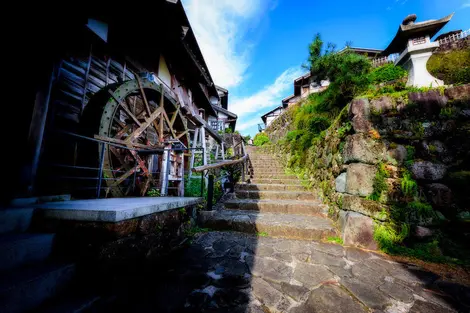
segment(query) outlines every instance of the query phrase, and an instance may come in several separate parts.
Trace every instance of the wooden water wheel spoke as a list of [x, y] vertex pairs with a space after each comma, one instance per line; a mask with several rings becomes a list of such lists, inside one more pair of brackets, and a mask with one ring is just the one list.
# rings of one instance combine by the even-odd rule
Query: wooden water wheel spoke
[[111, 189], [112, 188], [117, 186], [126, 180], [130, 175], [134, 174], [135, 170], [136, 170], [134, 166], [133, 168], [130, 169], [116, 180], [112, 183], [108, 185]]
[[135, 123], [139, 126], [140, 126], [140, 122], [138, 120], [135, 115], [133, 115], [124, 103], [117, 98], [116, 98], [114, 94], [109, 90], [109, 92], [112, 97], [124, 111], [130, 118], [134, 120]]
[[188, 133], [188, 130], [185, 131], [176, 136], [176, 139], [179, 139]]
[[173, 126], [176, 120], [176, 118], [178, 115], [180, 108], [179, 104], [178, 106], [177, 104], [177, 110], [173, 113], [170, 123], [170, 127], [174, 127]]
[[116, 139], [121, 139], [123, 135], [127, 133], [128, 131], [132, 129], [132, 125], [126, 125], [113, 137]]
[[125, 140], [130, 143], [131, 142], [136, 138], [140, 136], [150, 125], [150, 124], [154, 122], [158, 116], [162, 113], [163, 108], [160, 107], [152, 113], [148, 119], [137, 129]]

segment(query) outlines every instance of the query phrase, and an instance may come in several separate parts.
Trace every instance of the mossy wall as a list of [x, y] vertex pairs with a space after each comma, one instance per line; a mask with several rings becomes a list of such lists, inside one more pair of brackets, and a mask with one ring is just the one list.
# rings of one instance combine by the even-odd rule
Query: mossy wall
[[[470, 212], [470, 85], [455, 86], [405, 94], [356, 99], [346, 106], [329, 128], [313, 140], [313, 145], [300, 155], [293, 155], [289, 142], [285, 140], [286, 133], [293, 131], [292, 112], [290, 108], [266, 130], [272, 142], [277, 143], [263, 148], [277, 155], [286, 166], [304, 180], [304, 184], [316, 192], [330, 208], [330, 216], [337, 221], [343, 233], [343, 239], [347, 244], [349, 238], [344, 238], [348, 231], [348, 218], [359, 216], [372, 219], [377, 227], [383, 227], [375, 234], [384, 233], [384, 228], [397, 245], [422, 235], [417, 233], [424, 227], [432, 233], [451, 232], [470, 243], [469, 217]], [[352, 233], [349, 243], [372, 248], [370, 243], [358, 242]], [[380, 247], [385, 248], [381, 238], [377, 238]]]

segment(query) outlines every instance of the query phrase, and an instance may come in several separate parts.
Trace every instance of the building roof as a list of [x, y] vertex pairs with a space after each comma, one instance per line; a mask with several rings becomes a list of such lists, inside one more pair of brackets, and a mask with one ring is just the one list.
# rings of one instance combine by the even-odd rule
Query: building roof
[[213, 105], [214, 110], [220, 112], [221, 112], [235, 119], [239, 118], [238, 117], [237, 115], [232, 112], [229, 111], [219, 106], [215, 105]]
[[406, 47], [408, 40], [413, 37], [415, 38], [422, 37], [429, 35], [431, 38], [445, 26], [450, 20], [453, 17], [454, 13], [453, 13], [445, 17], [437, 20], [429, 20], [421, 22], [414, 23], [416, 16], [411, 15], [406, 18], [399, 27], [397, 32], [395, 36], [392, 40], [389, 45], [382, 53], [384, 55], [389, 55], [395, 53], [401, 53]]
[[282, 110], [284, 109], [283, 106], [278, 106], [280, 107], [277, 107], [268, 112], [262, 116], [261, 115], [261, 119], [262, 119], [265, 124], [266, 122], [266, 120], [268, 116], [278, 110]]

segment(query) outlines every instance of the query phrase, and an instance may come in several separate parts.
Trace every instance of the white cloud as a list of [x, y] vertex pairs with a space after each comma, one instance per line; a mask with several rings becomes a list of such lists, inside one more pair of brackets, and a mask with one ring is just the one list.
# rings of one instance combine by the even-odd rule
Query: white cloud
[[183, 2], [190, 22], [197, 39], [207, 65], [215, 83], [226, 88], [237, 86], [241, 83], [248, 67], [248, 56], [251, 45], [244, 42], [243, 38], [247, 30], [247, 25], [259, 15], [262, 10], [264, 0], [185, 0]]
[[257, 117], [237, 125], [237, 129], [241, 130], [246, 129], [261, 122], [260, 116], [270, 109], [280, 105], [282, 99], [290, 95], [293, 91], [293, 83], [294, 79], [302, 75], [303, 71], [299, 68], [289, 68], [276, 78], [274, 82], [252, 95], [242, 98], [232, 98], [229, 105], [231, 106], [228, 108], [239, 116], [239, 121], [244, 120], [249, 115], [256, 113]]
[[462, 5], [462, 8], [469, 8], [470, 6], [470, 0], [467, 1], [467, 2]]

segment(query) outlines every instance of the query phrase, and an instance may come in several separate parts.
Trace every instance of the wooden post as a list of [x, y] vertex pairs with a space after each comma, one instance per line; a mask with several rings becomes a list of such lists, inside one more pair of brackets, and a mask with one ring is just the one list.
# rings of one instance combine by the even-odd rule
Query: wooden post
[[224, 162], [225, 158], [225, 153], [224, 146], [224, 142], [221, 143], [222, 155], [222, 159]]
[[[184, 153], [181, 153], [181, 162], [180, 166], [181, 182], [179, 183], [178, 190], [178, 196], [183, 197], [184, 197], [185, 188], [184, 169]], [[191, 171], [190, 172], [191, 174]]]
[[[203, 125], [201, 128], [201, 139], [203, 151], [203, 165], [205, 166], [208, 164], [207, 159], [207, 155], [206, 146], [205, 129]], [[207, 177], [205, 180], [205, 184], [207, 185], [208, 184]], [[203, 172], [202, 175], [205, 176], [205, 172]]]
[[216, 147], [215, 160], [217, 161], [218, 160], [219, 146], [217, 143]]
[[161, 188], [160, 193], [163, 196], [167, 196], [168, 178], [169, 169], [168, 165], [170, 156], [170, 150], [166, 150], [171, 148], [171, 144], [170, 146], [166, 146], [162, 156], [162, 160], [160, 174], [160, 184]]
[[208, 183], [207, 198], [207, 210], [210, 211], [212, 210], [213, 200], [214, 179], [214, 175], [209, 175]]
[[[197, 146], [197, 142], [199, 133], [199, 129], [197, 128], [196, 127], [194, 134], [192, 146], [193, 150], [192, 149], [190, 164], [190, 168], [191, 169], [194, 167], [195, 153], [196, 150], [194, 150]], [[191, 170], [190, 170], [189, 174], [189, 178], [190, 178], [192, 173]]]

